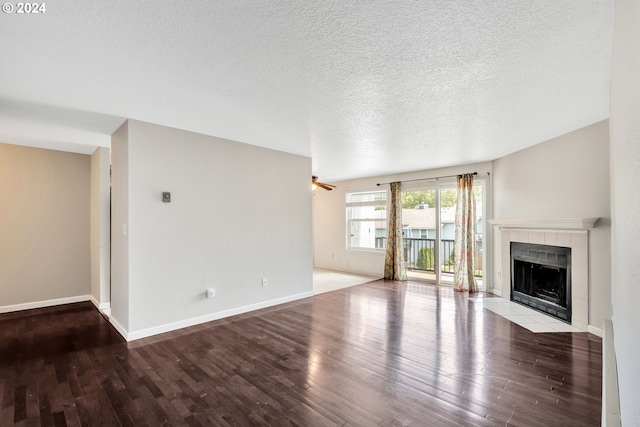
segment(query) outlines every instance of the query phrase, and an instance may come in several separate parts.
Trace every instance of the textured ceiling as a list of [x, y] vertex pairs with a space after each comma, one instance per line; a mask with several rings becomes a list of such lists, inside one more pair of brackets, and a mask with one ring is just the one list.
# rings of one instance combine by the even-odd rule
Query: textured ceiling
[[233, 1], [70, 1], [46, 2], [47, 12], [37, 15], [1, 14], [0, 23], [0, 141], [84, 152], [109, 143], [108, 136], [127, 117], [313, 157], [313, 172], [326, 181], [427, 169], [490, 160], [607, 118], [613, 2], [600, 0], [462, 1]]

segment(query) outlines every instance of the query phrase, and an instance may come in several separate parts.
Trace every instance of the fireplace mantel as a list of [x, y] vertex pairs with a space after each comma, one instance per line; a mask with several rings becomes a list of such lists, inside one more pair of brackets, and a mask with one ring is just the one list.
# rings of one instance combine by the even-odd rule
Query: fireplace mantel
[[500, 227], [502, 229], [535, 229], [558, 230], [586, 230], [594, 228], [600, 217], [594, 218], [545, 218], [523, 219], [491, 219], [487, 221], [492, 225]]

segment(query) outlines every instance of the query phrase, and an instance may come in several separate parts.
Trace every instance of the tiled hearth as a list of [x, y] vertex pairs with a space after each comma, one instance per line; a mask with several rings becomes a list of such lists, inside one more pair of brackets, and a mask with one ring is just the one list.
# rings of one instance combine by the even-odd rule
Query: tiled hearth
[[470, 297], [469, 299], [479, 306], [487, 309], [532, 332], [537, 333], [570, 332], [583, 332], [581, 329], [549, 316], [534, 310], [500, 297]]

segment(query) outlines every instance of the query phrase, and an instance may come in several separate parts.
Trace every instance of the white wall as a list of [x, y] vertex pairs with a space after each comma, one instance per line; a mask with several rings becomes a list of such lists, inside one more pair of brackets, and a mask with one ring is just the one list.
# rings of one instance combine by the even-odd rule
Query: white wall
[[10, 145], [0, 143], [0, 312], [39, 307], [88, 299], [91, 289], [89, 207], [90, 181], [90, 157], [86, 155]]
[[640, 78], [640, 25], [640, 2], [633, 0], [616, 0], [611, 84], [610, 128], [611, 144], [612, 278], [612, 292], [614, 336], [619, 378], [619, 388], [622, 425], [627, 426], [640, 425], [640, 366], [638, 362], [640, 353], [640, 335], [637, 328], [640, 323], [640, 270], [638, 266], [640, 258], [640, 197], [638, 193], [640, 188]]
[[107, 309], [110, 305], [110, 152], [109, 148], [99, 147], [91, 156], [90, 212], [91, 262], [91, 295], [93, 303], [100, 309]]
[[[610, 294], [611, 284], [610, 241], [611, 231], [609, 185], [609, 138], [608, 121], [604, 121], [493, 161], [493, 211], [495, 219], [559, 218], [601, 217], [596, 227], [589, 234], [589, 324], [601, 330], [604, 319], [610, 318]], [[494, 242], [494, 274], [509, 274], [509, 269], [501, 265], [500, 247], [501, 241], [496, 230]], [[500, 281], [494, 276], [495, 283]]]
[[[311, 162], [309, 158], [137, 121], [128, 120], [127, 138], [115, 134], [112, 141], [113, 183], [113, 232], [120, 235], [117, 245], [115, 237], [113, 251], [128, 248], [127, 258], [117, 262], [114, 255], [112, 285], [112, 315], [129, 340], [256, 308], [312, 295], [311, 196], [310, 186]], [[116, 294], [128, 295], [128, 313], [125, 320], [121, 309], [116, 307]], [[162, 191], [171, 191], [172, 203], [162, 203]], [[214, 288], [217, 296], [209, 300], [204, 297], [206, 288]], [[268, 278], [269, 286], [261, 287], [261, 277]], [[122, 236], [123, 224], [127, 224], [127, 236]]]
[[[337, 188], [330, 192], [321, 189], [315, 190], [313, 198], [313, 217], [314, 267], [378, 276], [382, 277], [384, 272], [384, 259], [385, 255], [383, 251], [347, 250], [346, 215], [346, 192], [372, 190], [389, 187], [377, 187], [375, 184], [452, 175], [476, 171], [479, 178], [486, 178], [491, 171], [491, 162], [409, 173], [334, 182]], [[455, 178], [449, 178], [451, 182], [455, 183]], [[433, 184], [432, 180], [424, 183]]]

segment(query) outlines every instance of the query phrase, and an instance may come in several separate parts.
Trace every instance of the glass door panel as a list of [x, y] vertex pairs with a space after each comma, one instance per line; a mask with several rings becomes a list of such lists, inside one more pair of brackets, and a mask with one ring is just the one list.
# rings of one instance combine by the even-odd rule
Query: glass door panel
[[403, 210], [402, 214], [403, 224], [403, 237], [405, 257], [408, 277], [412, 278], [437, 282], [436, 261], [435, 263], [437, 234], [436, 225], [436, 188], [403, 192], [402, 197]]
[[455, 223], [455, 214], [457, 198], [457, 190], [455, 186], [441, 186], [439, 189], [439, 200], [440, 204], [439, 215], [439, 237], [440, 259], [439, 265], [441, 274], [439, 282], [443, 284], [453, 284], [454, 266], [454, 255]]

